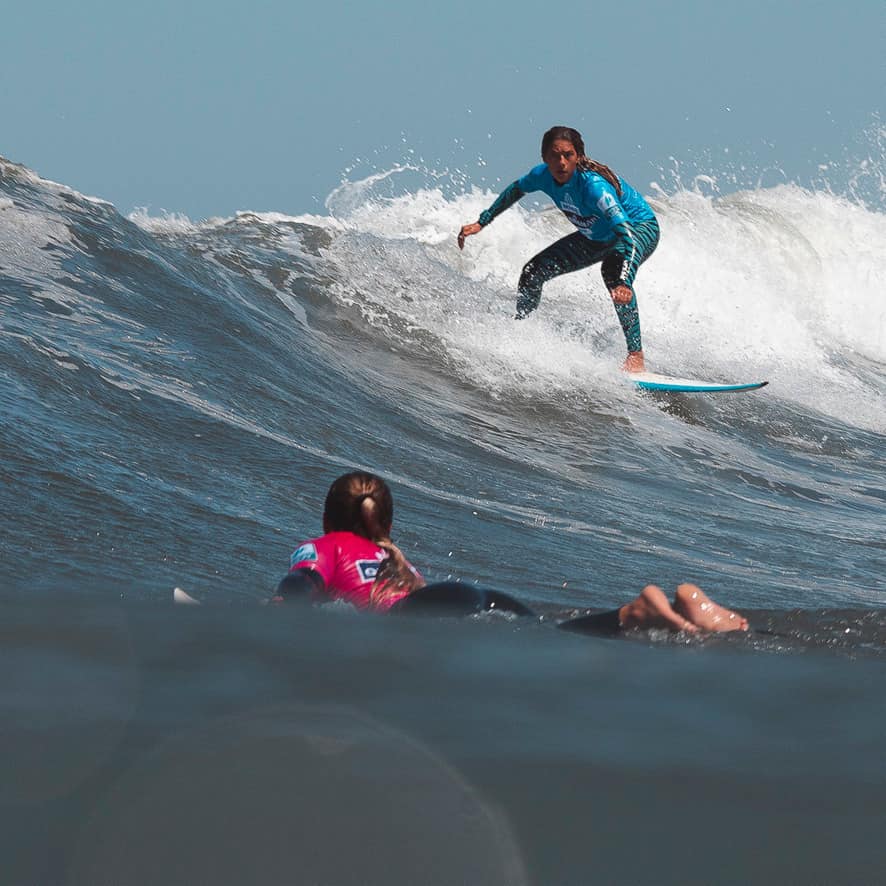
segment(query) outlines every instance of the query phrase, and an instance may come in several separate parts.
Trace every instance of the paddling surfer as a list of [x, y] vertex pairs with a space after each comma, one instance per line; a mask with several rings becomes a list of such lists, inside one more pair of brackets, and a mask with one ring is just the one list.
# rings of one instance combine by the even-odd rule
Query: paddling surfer
[[[386, 482], [378, 475], [356, 470], [337, 478], [329, 488], [322, 513], [323, 535], [300, 543], [291, 556], [289, 573], [279, 584], [272, 602], [322, 601], [343, 600], [362, 610], [469, 614], [473, 612], [496, 610], [531, 616], [532, 611], [510, 595], [456, 582], [445, 582], [429, 585], [390, 539], [393, 523], [394, 499]], [[672, 605], [658, 586], [647, 585], [636, 598], [617, 609], [564, 622], [559, 626], [569, 629], [587, 629], [592, 632], [613, 633], [634, 629], [666, 628], [689, 633], [747, 630], [747, 620], [709, 599], [700, 588], [691, 584], [679, 585]]]
[[341, 476], [332, 483], [326, 498], [322, 519], [323, 535], [300, 543], [291, 556], [289, 573], [278, 586], [275, 601], [308, 597], [318, 602], [342, 599], [360, 609], [388, 610], [397, 602], [425, 585], [425, 581], [390, 538], [393, 520], [393, 499], [389, 488], [383, 479], [370, 473], [356, 471]]

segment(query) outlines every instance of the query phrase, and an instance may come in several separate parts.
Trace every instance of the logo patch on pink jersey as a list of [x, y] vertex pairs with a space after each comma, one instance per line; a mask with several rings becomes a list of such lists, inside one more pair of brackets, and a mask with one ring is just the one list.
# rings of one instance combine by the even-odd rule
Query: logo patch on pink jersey
[[382, 563], [377, 560], [357, 560], [355, 564], [364, 582], [374, 581], [378, 573], [379, 568]]
[[302, 545], [292, 553], [290, 560], [290, 568], [300, 562], [317, 561], [318, 557], [316, 546], [312, 543], [307, 543]]

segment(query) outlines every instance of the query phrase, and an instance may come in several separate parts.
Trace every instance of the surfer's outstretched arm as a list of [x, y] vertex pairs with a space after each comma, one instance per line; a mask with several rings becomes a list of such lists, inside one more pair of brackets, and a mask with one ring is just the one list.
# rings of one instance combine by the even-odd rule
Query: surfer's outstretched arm
[[489, 208], [481, 213], [477, 222], [465, 224], [460, 230], [457, 238], [457, 242], [460, 249], [464, 248], [465, 238], [478, 233], [496, 217], [522, 198], [526, 194], [515, 180], [504, 190]]

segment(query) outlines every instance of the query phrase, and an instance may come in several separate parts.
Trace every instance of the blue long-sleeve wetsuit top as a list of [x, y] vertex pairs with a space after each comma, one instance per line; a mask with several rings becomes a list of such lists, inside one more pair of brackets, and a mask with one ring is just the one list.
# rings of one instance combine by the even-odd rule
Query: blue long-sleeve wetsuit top
[[631, 287], [642, 256], [633, 226], [646, 222], [656, 222], [656, 218], [650, 206], [637, 191], [620, 177], [621, 191], [620, 197], [607, 179], [593, 171], [577, 169], [568, 182], [562, 185], [557, 183], [545, 164], [540, 164], [506, 188], [489, 208], [480, 214], [479, 223], [485, 227], [498, 215], [529, 193], [540, 191], [545, 192], [584, 236], [596, 242], [607, 243], [624, 258], [622, 282]]

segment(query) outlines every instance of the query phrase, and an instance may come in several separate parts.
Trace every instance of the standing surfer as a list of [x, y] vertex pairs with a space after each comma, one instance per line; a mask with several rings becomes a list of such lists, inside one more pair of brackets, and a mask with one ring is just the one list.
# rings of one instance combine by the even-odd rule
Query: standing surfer
[[458, 247], [463, 250], [466, 237], [477, 234], [496, 217], [527, 194], [538, 191], [548, 194], [578, 230], [562, 238], [535, 256], [524, 266], [518, 286], [517, 319], [522, 319], [539, 305], [543, 284], [554, 277], [585, 268], [600, 261], [603, 280], [611, 296], [625, 336], [628, 352], [623, 368], [629, 372], [641, 372], [645, 369], [637, 302], [633, 284], [639, 265], [652, 254], [659, 240], [659, 224], [651, 208], [639, 193], [608, 167], [587, 157], [581, 134], [571, 127], [555, 126], [544, 134], [541, 147], [542, 163], [508, 186], [488, 209], [481, 213], [477, 222], [465, 224], [458, 233]]

